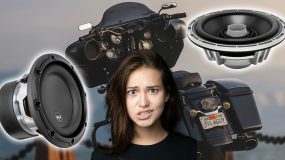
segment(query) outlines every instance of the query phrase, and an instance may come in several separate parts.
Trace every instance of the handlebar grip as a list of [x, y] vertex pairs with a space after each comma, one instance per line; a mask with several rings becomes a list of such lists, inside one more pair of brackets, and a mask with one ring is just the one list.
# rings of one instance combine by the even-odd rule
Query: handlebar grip
[[186, 17], [186, 13], [178, 13], [176, 14], [168, 15], [168, 19], [175, 19], [182, 18]]

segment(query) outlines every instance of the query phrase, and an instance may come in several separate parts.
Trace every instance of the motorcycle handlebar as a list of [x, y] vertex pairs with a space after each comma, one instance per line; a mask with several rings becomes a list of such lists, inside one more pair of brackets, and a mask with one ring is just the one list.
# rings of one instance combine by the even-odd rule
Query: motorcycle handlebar
[[[168, 20], [182, 18], [186, 17], [186, 13], [185, 12], [183, 13], [178, 13], [170, 15], [166, 14], [162, 14], [162, 18], [166, 20]], [[85, 35], [81, 37], [79, 37], [79, 41], [87, 41], [92, 40], [95, 36], [95, 34], [88, 34], [86, 35]]]
[[166, 15], [165, 19], [169, 19], [167, 20], [174, 19], [182, 18], [186, 17], [186, 13], [176, 13], [178, 14]]

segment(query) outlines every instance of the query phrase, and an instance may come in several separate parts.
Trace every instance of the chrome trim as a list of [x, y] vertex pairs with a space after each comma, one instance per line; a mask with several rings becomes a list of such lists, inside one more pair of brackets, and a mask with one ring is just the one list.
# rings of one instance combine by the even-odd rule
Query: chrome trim
[[24, 105], [24, 100], [27, 96], [27, 85], [26, 83], [18, 82], [18, 83], [14, 91], [13, 98], [13, 107], [15, 115], [21, 127], [28, 133], [35, 136], [39, 134], [38, 133], [36, 130], [38, 129], [33, 119], [30, 117], [26, 115]]

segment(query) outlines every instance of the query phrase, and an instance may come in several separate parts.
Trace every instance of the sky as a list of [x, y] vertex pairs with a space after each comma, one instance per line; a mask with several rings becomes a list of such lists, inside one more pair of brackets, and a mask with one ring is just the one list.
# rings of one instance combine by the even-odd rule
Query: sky
[[[88, 31], [80, 31], [77, 29], [79, 25], [90, 22], [95, 26], [100, 20], [105, 10], [111, 6], [124, 1], [119, 0], [99, 1], [66, 1], [62, 0], [58, 1], [44, 1], [42, 2], [33, 0], [19, 1], [13, 1], [3, 0], [0, 6], [0, 18], [1, 22], [0, 31], [0, 52], [1, 56], [0, 61], [0, 76], [5, 77], [5, 74], [15, 71], [15, 73], [26, 73], [35, 59], [39, 55], [52, 52], [64, 55], [66, 47], [77, 40], [80, 36], [85, 35]], [[204, 82], [210, 79], [231, 78], [238, 78], [242, 80], [253, 89], [259, 108], [263, 108], [275, 106], [285, 109], [285, 86], [283, 83], [285, 79], [282, 73], [284, 72], [285, 66], [284, 60], [285, 56], [282, 51], [285, 49], [284, 43], [282, 43], [272, 49], [267, 60], [262, 63], [255, 66], [253, 65], [245, 69], [239, 70], [234, 70], [218, 65], [214, 62], [208, 61], [202, 49], [196, 46], [186, 38], [184, 41], [184, 47], [176, 65], [172, 70], [186, 70], [190, 72], [199, 72]], [[170, 13], [187, 12], [187, 18], [182, 19], [188, 24], [198, 16], [215, 11], [229, 9], [243, 9], [258, 10], [270, 13], [284, 19], [285, 15], [285, 10], [282, 6], [282, 1], [274, 0], [254, 0], [250, 1], [242, 0], [216, 0], [212, 1], [206, 0], [195, 1], [183, 0], [177, 0], [177, 7], [164, 12]], [[136, 1], [143, 3], [154, 11], [158, 11], [162, 3], [168, 2], [166, 1], [143, 1]]]
[[[67, 46], [79, 39], [77, 38], [89, 32], [87, 31], [80, 31], [77, 29], [79, 25], [90, 22], [94, 25], [99, 23], [103, 14], [106, 9], [115, 4], [127, 1], [117, 0], [100, 1], [94, 0], [79, 1], [77, 0], [56, 0], [45, 1], [27, 0], [23, 1], [7, 0], [0, 1], [0, 23], [0, 79], [4, 82], [27, 73], [34, 60], [40, 55], [50, 53], [55, 53], [63, 55]], [[284, 73], [285, 69], [285, 57], [284, 53], [285, 47], [285, 41], [272, 49], [267, 60], [260, 64], [240, 70], [233, 70], [216, 64], [216, 62], [209, 62], [206, 57], [202, 49], [196, 46], [186, 38], [184, 41], [184, 48], [173, 71], [180, 70], [186, 70], [190, 72], [199, 72], [204, 83], [208, 80], [212, 79], [231, 78], [238, 78], [245, 82], [254, 91], [254, 95], [262, 121], [264, 125], [262, 132], [278, 135], [285, 135], [284, 129], [279, 124], [284, 121], [285, 107], [285, 77]], [[176, 8], [164, 12], [169, 13], [173, 13], [186, 12], [187, 16], [183, 20], [188, 24], [197, 17], [210, 12], [228, 9], [244, 9], [257, 10], [273, 14], [284, 20], [285, 20], [285, 9], [283, 0], [211, 0], [176, 0], [177, 4]], [[134, 2], [139, 2], [144, 4], [154, 11], [159, 11], [161, 4], [169, 1], [158, 0], [154, 1], [141, 0]], [[100, 110], [101, 102], [98, 101], [94, 102], [95, 110]]]

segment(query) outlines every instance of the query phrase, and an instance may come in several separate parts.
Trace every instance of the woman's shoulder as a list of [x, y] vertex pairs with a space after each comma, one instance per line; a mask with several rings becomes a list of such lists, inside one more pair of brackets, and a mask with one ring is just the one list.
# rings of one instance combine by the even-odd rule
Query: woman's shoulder
[[98, 148], [94, 148], [94, 149], [91, 156], [91, 160], [111, 160], [116, 159], [115, 156], [106, 154], [100, 149]]
[[175, 131], [171, 131], [170, 134], [170, 138], [171, 136], [173, 140], [178, 143], [186, 144], [190, 145], [189, 144], [193, 146], [196, 146], [197, 144], [197, 143], [196, 139], [192, 138], [193, 137], [186, 136], [182, 134]]
[[175, 155], [179, 155], [180, 159], [191, 159], [196, 160], [197, 158], [197, 141], [193, 138], [174, 131], [173, 131], [169, 133], [170, 138], [169, 139], [170, 143], [172, 147], [172, 152], [176, 152], [177, 154]]

